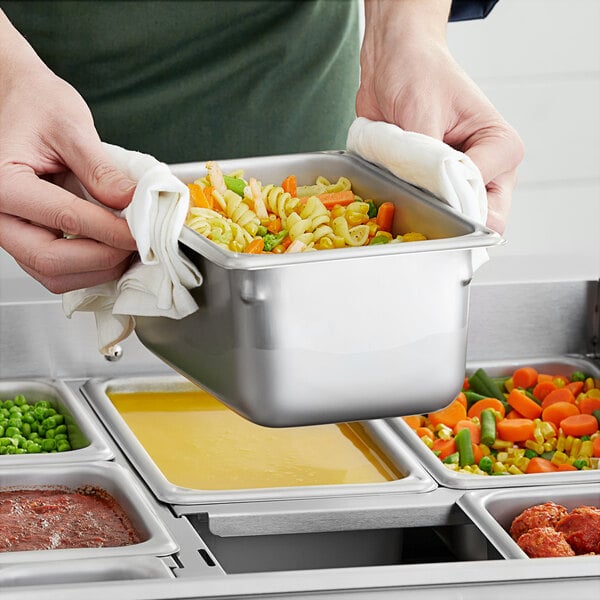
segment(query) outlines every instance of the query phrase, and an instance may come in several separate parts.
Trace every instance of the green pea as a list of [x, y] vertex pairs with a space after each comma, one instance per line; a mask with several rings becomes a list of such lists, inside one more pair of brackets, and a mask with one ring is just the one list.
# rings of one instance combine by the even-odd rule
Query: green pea
[[57, 434], [66, 434], [67, 432], [67, 426], [63, 424], [59, 425], [55, 428], [56, 435]]
[[54, 438], [54, 437], [56, 434], [56, 430], [54, 429], [48, 429], [45, 433], [45, 438], [48, 439]]
[[71, 450], [71, 447], [68, 441], [64, 440], [60, 440], [57, 444], [57, 448], [58, 452], [61, 452]]
[[41, 443], [41, 447], [43, 451], [47, 451], [48, 452], [53, 450], [56, 449], [57, 444], [55, 440], [53, 439], [43, 439]]
[[0, 446], [0, 455], [2, 455], [7, 454], [7, 446]]
[[16, 427], [12, 426], [10, 426], [6, 428], [5, 435], [9, 437], [13, 437], [20, 434], [20, 430]]
[[26, 448], [28, 453], [40, 453], [42, 450], [42, 446], [36, 442], [28, 441]]
[[30, 435], [31, 431], [31, 425], [28, 423], [24, 422], [21, 426], [21, 431], [24, 436], [27, 437]]
[[4, 436], [5, 431], [5, 427], [1, 425], [0, 426], [0, 438]]
[[53, 440], [54, 438], [57, 442], [60, 441], [68, 441], [68, 437], [67, 435], [63, 433], [58, 433], [60, 434], [55, 434]]
[[16, 450], [15, 454], [25, 454], [29, 452], [24, 448], [16, 448]]
[[35, 407], [46, 408], [51, 408], [52, 404], [48, 401], [38, 401], [36, 402], [35, 403]]
[[478, 466], [481, 470], [487, 473], [492, 473], [493, 463], [492, 459], [488, 456], [485, 456], [480, 459]]
[[25, 423], [32, 424], [35, 422], [35, 418], [33, 414], [30, 412], [28, 412], [23, 415], [22, 420]]
[[8, 408], [9, 409], [14, 406], [14, 402], [11, 400], [6, 400], [4, 403], [4, 410], [5, 408], [8, 412]]
[[19, 428], [23, 425], [22, 419], [18, 418], [12, 418], [8, 419], [8, 427], [14, 427]]
[[584, 459], [578, 459], [573, 462], [573, 466], [580, 470], [585, 467], [587, 466], [587, 461]]
[[16, 395], [13, 400], [16, 405], [21, 406], [27, 404], [27, 402], [25, 396], [21, 395]]
[[0, 447], [5, 446], [11, 445], [12, 443], [12, 442], [11, 438], [7, 437], [0, 437]]
[[15, 446], [11, 445], [12, 446], [5, 446], [6, 450], [6, 454], [16, 454], [17, 449]]

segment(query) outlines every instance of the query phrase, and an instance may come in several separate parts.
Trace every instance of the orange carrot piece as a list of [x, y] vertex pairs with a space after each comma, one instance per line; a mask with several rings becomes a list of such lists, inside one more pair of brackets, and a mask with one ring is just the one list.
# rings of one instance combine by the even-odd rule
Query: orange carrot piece
[[580, 437], [586, 435], [590, 436], [598, 431], [598, 422], [593, 415], [583, 414], [578, 414], [576, 415], [572, 415], [565, 418], [560, 422], [560, 427], [565, 435], [570, 435], [574, 437]]
[[419, 415], [410, 415], [402, 417], [404, 421], [408, 424], [410, 428], [415, 430], [420, 427], [424, 424], [424, 418]]
[[264, 248], [264, 241], [262, 237], [257, 237], [252, 240], [246, 247], [244, 253], [257, 254], [261, 253]]
[[526, 474], [539, 473], [545, 473], [554, 472], [558, 471], [558, 467], [548, 460], [541, 457], [535, 457], [530, 460], [526, 469]]
[[462, 403], [458, 400], [454, 400], [446, 407], [438, 411], [429, 414], [428, 416], [431, 423], [434, 427], [440, 424], [443, 424], [451, 428], [455, 426], [458, 421], [467, 418], [466, 409]]
[[552, 404], [559, 402], [567, 402], [575, 404], [575, 397], [569, 388], [564, 387], [562, 388], [558, 388], [547, 395], [542, 402], [542, 409], [546, 408]]
[[505, 417], [507, 419], [519, 419], [526, 418], [517, 411], [513, 409], [508, 412]]
[[545, 408], [542, 413], [542, 419], [553, 423], [559, 428], [561, 421], [567, 417], [580, 414], [579, 410], [575, 404], [568, 402], [556, 402]]
[[575, 381], [566, 385], [565, 387], [571, 391], [575, 397], [582, 391], [584, 386], [584, 382], [582, 381]]
[[578, 469], [574, 466], [568, 463], [565, 463], [558, 465], [557, 471], [578, 471]]
[[416, 427], [415, 431], [419, 438], [428, 437], [433, 441], [435, 440], [435, 435], [432, 430], [427, 427]]
[[463, 404], [465, 408], [466, 409], [468, 405], [467, 399], [464, 393], [462, 391], [456, 396], [455, 400], [456, 400]]
[[600, 436], [598, 436], [592, 441], [593, 455], [594, 457], [599, 458], [600, 458]]
[[554, 376], [549, 374], [542, 373], [538, 373], [538, 383], [549, 382], [553, 382], [554, 380]]
[[477, 401], [472, 405], [468, 411], [468, 418], [481, 418], [481, 412], [487, 408], [491, 408], [496, 411], [500, 414], [500, 419], [505, 418], [505, 408], [501, 401], [496, 398], [484, 398]]
[[552, 381], [545, 381], [539, 383], [535, 386], [533, 390], [533, 394], [538, 400], [542, 401], [546, 398], [548, 394], [557, 389], [555, 385]]
[[526, 394], [515, 388], [508, 394], [507, 401], [512, 408], [516, 410], [525, 417], [529, 419], [534, 419], [539, 417], [542, 413], [542, 407], [533, 400], [530, 399]]
[[386, 231], [391, 233], [392, 229], [393, 222], [395, 210], [395, 205], [391, 202], [383, 202], [379, 207], [377, 213], [376, 220], [377, 224], [381, 230]]
[[266, 227], [269, 232], [274, 233], [276, 234], [280, 232], [282, 228], [282, 225], [281, 218], [278, 217], [274, 219], [269, 219], [269, 221]]
[[533, 438], [533, 434], [535, 429], [535, 424], [533, 420], [525, 418], [521, 418], [519, 419], [504, 419], [498, 422], [497, 423], [497, 434], [500, 439], [506, 441], [519, 442], [528, 440]]
[[588, 414], [592, 414], [596, 410], [600, 410], [600, 399], [589, 396], [584, 396], [577, 401], [577, 405], [581, 413]]
[[207, 208], [212, 208], [212, 196], [210, 201], [207, 199], [202, 188], [198, 184], [191, 183], [187, 184], [190, 194], [190, 202], [192, 207]]
[[535, 386], [538, 380], [538, 373], [536, 369], [532, 367], [522, 367], [514, 370], [512, 377], [514, 386], [526, 389]]
[[470, 389], [469, 377], [465, 377], [464, 380], [462, 389], [465, 391]]
[[290, 175], [284, 179], [281, 186], [285, 192], [289, 193], [292, 197], [296, 197], [297, 191], [297, 183], [295, 175]]
[[[324, 193], [317, 195], [325, 207], [330, 210], [336, 206], [336, 205], [345, 206], [355, 201], [355, 194], [350, 190], [344, 190], [346, 191]], [[305, 202], [308, 198], [303, 198], [300, 200]]]
[[462, 429], [469, 429], [471, 436], [471, 441], [475, 444], [479, 444], [481, 440], [481, 426], [470, 419], [462, 419], [457, 422], [453, 429], [455, 435]]
[[438, 457], [442, 460], [451, 454], [457, 451], [456, 444], [454, 438], [448, 439], [450, 440], [437, 439], [433, 442], [432, 449], [434, 451], [439, 451]]
[[483, 457], [484, 455], [481, 444], [477, 443], [472, 443], [473, 454], [474, 458], [474, 463], [477, 465]]

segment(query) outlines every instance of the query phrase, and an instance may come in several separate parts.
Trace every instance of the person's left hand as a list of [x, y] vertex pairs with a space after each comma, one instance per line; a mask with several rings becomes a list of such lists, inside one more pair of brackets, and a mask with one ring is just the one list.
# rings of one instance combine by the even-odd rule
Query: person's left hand
[[[516, 183], [516, 170], [524, 155], [523, 143], [515, 130], [507, 123], [480, 89], [466, 74], [452, 57], [445, 41], [447, 13], [443, 11], [444, 0], [403, 0], [391, 2], [367, 0], [365, 4], [366, 24], [365, 37], [361, 53], [361, 82], [356, 101], [357, 116], [393, 123], [408, 131], [413, 131], [434, 137], [467, 154], [480, 170], [487, 190], [488, 204], [488, 227], [503, 234], [510, 209], [513, 189]], [[437, 11], [437, 19], [432, 18], [431, 10]]]

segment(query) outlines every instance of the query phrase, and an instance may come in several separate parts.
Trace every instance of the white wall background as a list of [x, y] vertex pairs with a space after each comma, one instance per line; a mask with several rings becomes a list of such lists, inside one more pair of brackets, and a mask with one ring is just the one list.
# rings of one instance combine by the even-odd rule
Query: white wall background
[[[526, 145], [526, 156], [519, 172], [520, 181], [514, 195], [512, 212], [505, 236], [507, 245], [492, 249], [490, 261], [477, 272], [476, 281], [493, 281], [506, 279], [529, 280], [563, 278], [599, 278], [600, 272], [600, 0], [501, 0], [486, 20], [449, 24], [449, 44], [458, 61], [482, 88], [504, 116], [520, 133]], [[28, 279], [10, 257], [0, 250], [0, 286], [7, 287], [10, 279]]]

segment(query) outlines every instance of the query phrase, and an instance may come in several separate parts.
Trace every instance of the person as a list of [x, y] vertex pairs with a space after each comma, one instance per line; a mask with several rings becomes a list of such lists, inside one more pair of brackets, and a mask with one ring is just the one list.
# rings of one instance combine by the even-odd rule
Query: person
[[[167, 163], [324, 150], [343, 149], [348, 127], [357, 115], [384, 121], [440, 139], [469, 155], [480, 169], [487, 188], [490, 228], [503, 232], [524, 147], [520, 138], [453, 58], [446, 44], [447, 20], [485, 16], [497, 0], [364, 0], [364, 39], [360, 45], [358, 1], [318, 0], [159, 2], [29, 2], [0, 0], [0, 245], [30, 275], [55, 294], [117, 279], [127, 268], [136, 245], [124, 221], [114, 214], [129, 204], [136, 184], [109, 162], [101, 140], [150, 154]], [[60, 185], [67, 172], [73, 172], [101, 205], [94, 205], [64, 190]]]

